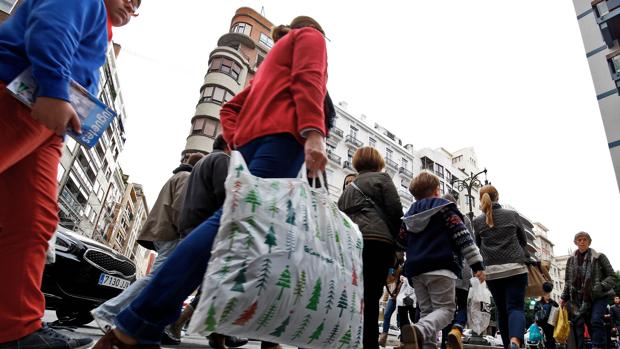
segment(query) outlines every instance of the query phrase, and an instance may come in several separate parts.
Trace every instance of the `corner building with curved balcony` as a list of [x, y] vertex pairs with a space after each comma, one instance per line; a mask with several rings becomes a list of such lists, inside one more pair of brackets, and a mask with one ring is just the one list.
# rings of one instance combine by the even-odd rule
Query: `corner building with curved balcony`
[[197, 104], [195, 113], [191, 120], [191, 129], [182, 154], [184, 158], [193, 152], [200, 152], [206, 154], [212, 151], [213, 143], [217, 135], [221, 133], [219, 114], [222, 105], [231, 99], [244, 88], [254, 76], [258, 68], [273, 45], [270, 33], [273, 23], [251, 8], [243, 7], [238, 9], [232, 19], [229, 32], [221, 36], [218, 41], [217, 46], [209, 55], [209, 66], [200, 90], [200, 97]]

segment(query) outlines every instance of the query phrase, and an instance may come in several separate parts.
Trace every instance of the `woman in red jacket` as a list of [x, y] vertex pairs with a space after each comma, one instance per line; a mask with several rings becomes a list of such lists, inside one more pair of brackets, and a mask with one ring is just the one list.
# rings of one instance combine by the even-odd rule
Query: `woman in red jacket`
[[[326, 125], [323, 105], [326, 94], [327, 68], [326, 47], [322, 27], [310, 17], [296, 17], [289, 26], [275, 27], [272, 33], [275, 43], [250, 85], [222, 107], [220, 114], [224, 137], [229, 145], [242, 153], [251, 173], [262, 178], [292, 178], [296, 177], [304, 161], [310, 171], [324, 170], [327, 160], [324, 141], [326, 133]], [[141, 347], [159, 343], [164, 327], [178, 317], [182, 301], [196, 289], [202, 281], [210, 256], [210, 252], [218, 229], [222, 210], [220, 209], [185, 238], [143, 291], [131, 305], [117, 316], [116, 328], [102, 337], [94, 349], [113, 348], [120, 349]]]

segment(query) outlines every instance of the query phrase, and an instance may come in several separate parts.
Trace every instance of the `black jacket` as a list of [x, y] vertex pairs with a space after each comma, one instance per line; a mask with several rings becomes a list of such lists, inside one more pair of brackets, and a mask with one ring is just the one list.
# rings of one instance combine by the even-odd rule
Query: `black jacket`
[[377, 240], [384, 241], [390, 243], [395, 243], [395, 238], [398, 234], [401, 222], [401, 218], [403, 214], [402, 205], [396, 189], [390, 177], [387, 173], [379, 172], [361, 172], [355, 181], [358, 187], [381, 208], [389, 221], [392, 231], [384, 221], [373, 205], [369, 204], [359, 192], [350, 185], [344, 190], [338, 202], [338, 208], [349, 216], [358, 226], [362, 234], [364, 239]]
[[184, 201], [179, 219], [179, 231], [182, 236], [186, 236], [196, 227], [211, 216], [222, 206], [225, 198], [225, 189], [224, 184], [228, 171], [230, 156], [222, 151], [218, 150], [214, 150], [213, 152], [202, 159], [195, 165], [188, 180]]

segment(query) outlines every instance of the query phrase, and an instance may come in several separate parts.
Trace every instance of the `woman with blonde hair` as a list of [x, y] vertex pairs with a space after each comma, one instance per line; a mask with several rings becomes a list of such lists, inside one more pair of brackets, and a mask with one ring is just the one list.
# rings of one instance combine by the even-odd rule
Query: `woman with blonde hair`
[[526, 323], [524, 309], [525, 290], [528, 282], [528, 270], [525, 263], [529, 262], [529, 254], [526, 248], [527, 242], [526, 234], [521, 222], [521, 218], [516, 211], [503, 208], [498, 202], [499, 196], [497, 189], [491, 185], [486, 185], [480, 189], [480, 200], [483, 214], [473, 219], [476, 241], [486, 265], [486, 281], [496, 304], [498, 326], [502, 337], [504, 348], [517, 349], [523, 344]]
[[403, 214], [402, 207], [398, 193], [390, 176], [382, 171], [386, 162], [374, 147], [362, 147], [357, 150], [353, 156], [352, 163], [358, 174], [357, 178], [345, 188], [338, 202], [339, 209], [346, 213], [358, 226], [362, 233], [364, 245], [362, 254], [364, 282], [364, 323], [363, 348], [378, 348], [379, 335], [377, 329], [377, 320], [379, 316], [379, 301], [382, 294], [382, 289], [388, 274], [389, 268], [394, 265], [395, 257], [395, 238], [399, 231]]

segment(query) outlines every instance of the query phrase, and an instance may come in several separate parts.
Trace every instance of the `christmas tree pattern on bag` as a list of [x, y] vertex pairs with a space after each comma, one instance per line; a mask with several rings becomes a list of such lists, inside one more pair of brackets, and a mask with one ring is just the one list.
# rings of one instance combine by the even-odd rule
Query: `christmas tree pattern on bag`
[[321, 280], [322, 279], [318, 278], [313, 289], [313, 291], [310, 299], [308, 305], [307, 303], [306, 309], [312, 310], [316, 311], [320, 299], [321, 287]]
[[276, 235], [273, 225], [274, 224], [272, 224], [269, 229], [268, 233], [264, 242], [266, 244], [269, 246], [269, 253], [271, 254], [273, 245], [274, 246], [277, 246]]
[[335, 296], [335, 283], [334, 279], [331, 279], [329, 283], [328, 290], [328, 294], [325, 308], [326, 312], [325, 311], [326, 315], [332, 308]]
[[291, 311], [288, 316], [274, 331], [269, 334], [276, 337], [280, 337], [285, 331], [290, 321], [291, 315], [295, 312]]
[[277, 286], [281, 287], [280, 293], [279, 294], [277, 298], [279, 301], [281, 297], [285, 288], [290, 288], [291, 276], [289, 269], [289, 268], [288, 264], [280, 275], [279, 279], [276, 285]]
[[305, 271], [302, 270], [302, 271], [294, 289], [293, 296], [294, 294], [294, 300], [293, 305], [297, 304], [299, 300], [303, 295], [305, 290], [306, 284], [305, 286], [306, 279], [306, 275]]
[[306, 315], [300, 325], [291, 338], [293, 340], [295, 340], [301, 336], [304, 332], [310, 322], [312, 318], [310, 314], [306, 314]]
[[325, 345], [329, 345], [334, 342], [335, 339], [338, 334], [339, 330], [339, 325], [337, 322], [334, 328], [333, 328], [328, 337], [323, 343]]
[[255, 213], [257, 207], [262, 205], [262, 203], [259, 195], [255, 187], [253, 190], [252, 188], [246, 197], [245, 197], [244, 201], [250, 205], [251, 205], [252, 209], [251, 210], [252, 213]]
[[267, 283], [271, 269], [271, 264], [272, 262], [270, 258], [265, 258], [261, 266], [261, 270], [259, 276], [259, 282], [257, 286], [258, 291], [258, 295], [260, 296], [262, 291], [266, 288], [268, 284]]
[[341, 338], [339, 341], [340, 345], [338, 348], [341, 349], [343, 345], [344, 345], [348, 346], [350, 343], [352, 334], [351, 332], [351, 328], [350, 325], [348, 329], [345, 333]]
[[257, 309], [258, 304], [256, 300], [255, 302], [246, 309], [232, 324], [242, 326], [246, 325], [249, 320], [254, 316]]
[[223, 311], [219, 321], [218, 324], [222, 325], [223, 323], [227, 322], [229, 316], [236, 306], [237, 304], [237, 298], [232, 297], [234, 298], [229, 299], [226, 304]]
[[245, 260], [244, 260], [242, 264], [241, 268], [235, 279], [234, 278], [235, 283], [231, 289], [232, 291], [241, 292], [241, 293], [245, 292], [245, 290], [243, 284], [247, 281], [246, 278], [245, 274], [247, 270], [247, 264]]
[[314, 340], [318, 340], [320, 337], [324, 328], [324, 324], [325, 320], [324, 318], [323, 321], [321, 323], [315, 330], [311, 335], [309, 338], [311, 340], [307, 343], [309, 344], [313, 342]]
[[275, 313], [276, 309], [276, 305], [272, 304], [267, 311], [262, 316], [258, 321], [258, 326], [256, 329], [257, 331], [261, 329], [263, 327], [267, 326], [272, 319]]

